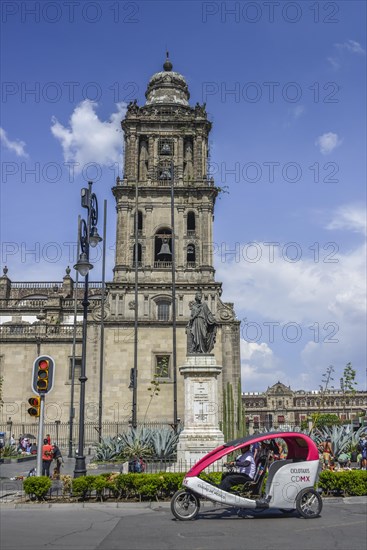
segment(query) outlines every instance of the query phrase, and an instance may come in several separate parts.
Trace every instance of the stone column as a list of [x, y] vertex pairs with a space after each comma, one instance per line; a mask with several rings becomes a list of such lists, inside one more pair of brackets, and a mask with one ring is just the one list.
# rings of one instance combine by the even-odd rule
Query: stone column
[[177, 461], [180, 469], [186, 470], [207, 453], [224, 443], [224, 437], [219, 428], [218, 383], [217, 379], [222, 370], [221, 366], [216, 364], [215, 355], [207, 354], [187, 355], [186, 363], [179, 369], [184, 378], [184, 392], [185, 396], [184, 417], [184, 429], [180, 435], [177, 450]]
[[180, 184], [182, 185], [183, 181], [183, 175], [184, 155], [184, 141], [183, 137], [180, 136], [178, 139], [177, 164], [176, 168], [177, 174], [178, 179]]
[[119, 203], [117, 207], [117, 214], [118, 218], [117, 223], [116, 248], [115, 255], [115, 265], [127, 265], [128, 235], [127, 229], [129, 224], [128, 223], [128, 216], [129, 210], [128, 206], [124, 203]]

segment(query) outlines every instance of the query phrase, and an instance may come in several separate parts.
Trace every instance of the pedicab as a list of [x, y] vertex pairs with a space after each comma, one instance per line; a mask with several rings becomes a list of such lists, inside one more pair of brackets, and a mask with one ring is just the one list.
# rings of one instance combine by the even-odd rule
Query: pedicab
[[[226, 443], [208, 453], [197, 462], [187, 473], [183, 481], [184, 488], [177, 491], [171, 499], [171, 511], [177, 520], [192, 520], [196, 518], [200, 509], [200, 499], [205, 499], [226, 506], [257, 511], [262, 511], [270, 509], [277, 509], [287, 513], [296, 510], [301, 517], [308, 519], [318, 517], [322, 509], [322, 500], [320, 494], [313, 488], [319, 477], [320, 470], [319, 453], [316, 445], [310, 437], [302, 433], [296, 432], [279, 432], [260, 433]], [[272, 441], [281, 438], [286, 445], [287, 451], [285, 458], [268, 463], [268, 457], [258, 461], [254, 478], [251, 482], [246, 481], [240, 491], [225, 491], [218, 486], [199, 477], [203, 471], [217, 461], [223, 466], [223, 459], [231, 453], [236, 453], [244, 447], [258, 443], [263, 447], [269, 446]], [[268, 474], [264, 493], [263, 488], [266, 469]]]

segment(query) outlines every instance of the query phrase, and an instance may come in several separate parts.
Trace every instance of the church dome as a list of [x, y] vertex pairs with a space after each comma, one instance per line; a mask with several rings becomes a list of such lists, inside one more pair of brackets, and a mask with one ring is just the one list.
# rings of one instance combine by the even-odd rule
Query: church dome
[[172, 70], [172, 64], [167, 53], [167, 58], [163, 66], [164, 70], [156, 73], [150, 79], [145, 95], [147, 100], [145, 105], [162, 104], [178, 104], [186, 106], [189, 106], [188, 101], [190, 97], [187, 84], [184, 76], [179, 73]]

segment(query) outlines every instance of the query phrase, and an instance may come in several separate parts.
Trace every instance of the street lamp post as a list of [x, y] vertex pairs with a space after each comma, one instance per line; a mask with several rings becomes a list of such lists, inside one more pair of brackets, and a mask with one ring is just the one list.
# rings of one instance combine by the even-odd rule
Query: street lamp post
[[86, 465], [84, 453], [84, 421], [85, 399], [85, 384], [87, 380], [86, 373], [87, 322], [88, 308], [89, 304], [88, 295], [89, 271], [94, 267], [89, 261], [89, 253], [90, 247], [96, 247], [102, 239], [98, 234], [97, 228], [98, 216], [98, 208], [97, 197], [92, 191], [92, 182], [88, 182], [88, 188], [81, 189], [81, 205], [88, 210], [87, 221], [80, 219], [80, 244], [81, 252], [77, 262], [74, 267], [84, 279], [83, 317], [82, 340], [81, 374], [79, 379], [80, 383], [79, 433], [78, 444], [78, 450], [75, 463], [74, 477], [78, 477], [86, 475]]

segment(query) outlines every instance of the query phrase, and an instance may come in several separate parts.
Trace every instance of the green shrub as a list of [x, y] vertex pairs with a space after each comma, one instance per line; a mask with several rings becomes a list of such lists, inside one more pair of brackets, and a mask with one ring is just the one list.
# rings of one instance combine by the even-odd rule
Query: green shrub
[[88, 476], [83, 476], [73, 479], [72, 484], [72, 491], [74, 496], [80, 497], [84, 499], [89, 496], [94, 488], [94, 479], [98, 476], [86, 475]]
[[107, 476], [102, 474], [103, 475], [98, 475], [94, 477], [93, 482], [93, 488], [96, 492], [96, 496], [100, 501], [104, 500], [104, 496], [105, 490], [108, 486], [108, 478]]
[[43, 476], [38, 477], [32, 476], [24, 480], [23, 487], [26, 494], [36, 497], [39, 500], [44, 500], [46, 495], [51, 487], [52, 483], [49, 477]]
[[169, 497], [173, 495], [176, 491], [182, 487], [182, 482], [184, 477], [184, 473], [160, 473], [158, 474], [160, 482], [160, 495], [163, 497]]
[[[136, 494], [134, 482], [135, 476], [139, 475], [130, 473], [128, 474], [120, 474], [116, 477], [115, 481], [115, 485], [119, 495], [119, 498], [133, 498]], [[146, 475], [151, 475], [149, 474], [143, 474]]]
[[321, 471], [318, 486], [327, 494], [338, 493], [347, 496], [362, 496], [367, 495], [367, 471], [359, 470], [346, 470], [337, 472], [326, 470], [322, 472]]

